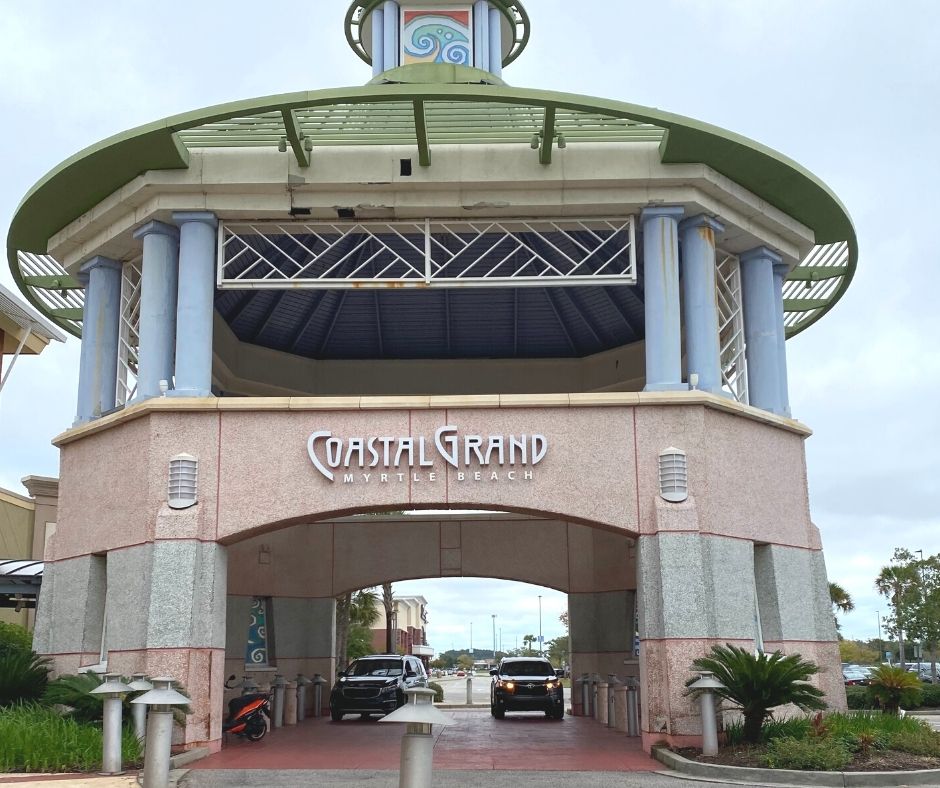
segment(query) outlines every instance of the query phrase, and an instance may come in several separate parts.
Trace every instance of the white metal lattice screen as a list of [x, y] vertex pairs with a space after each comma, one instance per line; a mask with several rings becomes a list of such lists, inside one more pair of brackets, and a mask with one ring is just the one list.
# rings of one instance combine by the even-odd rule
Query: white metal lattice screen
[[122, 274], [116, 393], [116, 402], [118, 406], [124, 405], [135, 395], [137, 386], [140, 306], [141, 274], [141, 261], [140, 258], [123, 263]]
[[745, 348], [740, 265], [739, 259], [735, 256], [718, 250], [717, 259], [716, 285], [719, 314], [719, 329], [720, 361], [723, 387], [739, 402], [748, 405], [747, 374]]
[[219, 223], [218, 286], [223, 289], [284, 288], [334, 289], [360, 287], [556, 286], [636, 284], [635, 218], [629, 216], [612, 219], [566, 219], [444, 220], [271, 223]]

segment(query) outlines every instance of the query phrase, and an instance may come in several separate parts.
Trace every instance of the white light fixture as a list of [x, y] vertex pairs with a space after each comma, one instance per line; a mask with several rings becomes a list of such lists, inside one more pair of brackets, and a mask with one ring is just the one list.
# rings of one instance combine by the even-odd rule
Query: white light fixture
[[174, 509], [184, 509], [197, 504], [197, 493], [198, 459], [188, 454], [179, 454], [171, 459], [169, 467], [168, 498], [168, 505]]
[[663, 499], [669, 502], [681, 502], [686, 500], [688, 496], [687, 458], [685, 452], [674, 447], [669, 447], [659, 454], [659, 470], [660, 494]]

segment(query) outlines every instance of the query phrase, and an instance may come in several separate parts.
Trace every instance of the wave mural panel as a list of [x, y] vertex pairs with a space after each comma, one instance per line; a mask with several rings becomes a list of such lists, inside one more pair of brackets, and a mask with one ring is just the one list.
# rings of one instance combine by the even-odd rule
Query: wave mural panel
[[402, 64], [419, 63], [441, 63], [468, 66], [472, 66], [472, 16], [470, 8], [445, 8], [437, 9], [424, 7], [420, 9], [403, 9], [401, 38], [402, 46]]

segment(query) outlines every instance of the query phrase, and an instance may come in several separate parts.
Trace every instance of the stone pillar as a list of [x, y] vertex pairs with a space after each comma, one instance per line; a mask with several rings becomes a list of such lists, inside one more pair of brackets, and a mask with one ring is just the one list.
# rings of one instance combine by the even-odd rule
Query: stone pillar
[[624, 672], [624, 660], [631, 659], [633, 655], [635, 592], [627, 590], [593, 593], [569, 593], [569, 621], [572, 674], [581, 673], [619, 674]]
[[490, 7], [489, 12], [489, 67], [487, 70], [496, 76], [500, 78], [502, 67], [502, 13], [496, 8]]
[[483, 70], [488, 70], [490, 65], [489, 54], [489, 3], [485, 0], [474, 0], [472, 17], [473, 33], [473, 67]]
[[400, 66], [399, 32], [400, 24], [399, 4], [393, 0], [385, 0], [383, 7], [383, 72]]
[[215, 215], [209, 212], [179, 212], [173, 214], [173, 220], [179, 227], [179, 251], [178, 294], [176, 315], [175, 396], [207, 397], [211, 395], [213, 324], [217, 243], [216, 230], [218, 223]]
[[645, 321], [646, 391], [686, 390], [687, 386], [682, 383], [681, 366], [681, 333], [678, 254], [678, 221], [685, 209], [677, 206], [659, 206], [644, 209], [641, 215], [644, 256], [643, 270], [644, 280]]
[[161, 222], [153, 221], [136, 230], [134, 237], [143, 240], [143, 254], [140, 307], [138, 385], [135, 402], [161, 395], [159, 381], [166, 380], [172, 388], [176, 325], [179, 232], [177, 228]]
[[385, 63], [384, 58], [384, 10], [381, 5], [372, 11], [371, 18], [371, 34], [372, 48], [371, 52], [373, 71], [373, 76], [377, 76], [383, 72]]
[[773, 266], [774, 282], [774, 294], [776, 313], [778, 380], [780, 388], [780, 403], [783, 415], [791, 416], [789, 401], [787, 361], [785, 344], [786, 336], [784, 322], [783, 293], [783, 284], [789, 270], [788, 266], [782, 262]]
[[778, 313], [776, 302], [773, 267], [783, 261], [780, 256], [766, 247], [759, 247], [740, 255], [744, 324], [748, 378], [749, 404], [782, 416], [784, 412], [780, 397], [779, 367]]
[[724, 228], [721, 223], [705, 215], [700, 215], [683, 220], [679, 226], [682, 244], [682, 281], [686, 355], [688, 375], [694, 373], [698, 375], [697, 387], [701, 390], [717, 394], [722, 392], [720, 360], [719, 317], [716, 282], [715, 234], [723, 232]]
[[122, 266], [119, 262], [97, 255], [80, 267], [79, 280], [85, 285], [77, 410], [75, 425], [87, 422], [114, 408], [116, 397]]

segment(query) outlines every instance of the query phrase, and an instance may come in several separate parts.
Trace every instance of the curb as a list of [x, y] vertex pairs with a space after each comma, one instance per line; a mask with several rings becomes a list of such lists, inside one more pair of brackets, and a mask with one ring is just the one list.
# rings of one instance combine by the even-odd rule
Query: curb
[[940, 786], [940, 770], [930, 770], [887, 772], [827, 772], [740, 767], [703, 763], [689, 760], [661, 746], [653, 746], [652, 756], [667, 767], [683, 774], [720, 781], [809, 786], [831, 786], [835, 788], [889, 788], [893, 786]]

